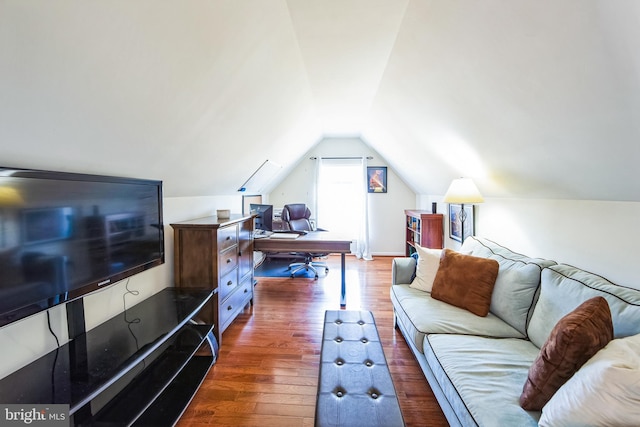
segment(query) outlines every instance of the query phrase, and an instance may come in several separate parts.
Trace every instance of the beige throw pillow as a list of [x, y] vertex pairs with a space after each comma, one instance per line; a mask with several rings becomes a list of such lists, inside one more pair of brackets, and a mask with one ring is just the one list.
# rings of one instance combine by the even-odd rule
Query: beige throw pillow
[[614, 339], [584, 364], [553, 396], [543, 408], [539, 425], [545, 427], [567, 427], [579, 425], [622, 426], [637, 426], [640, 419], [640, 334], [630, 337]]
[[415, 246], [418, 254], [418, 259], [416, 269], [416, 275], [409, 287], [427, 292], [431, 292], [434, 280], [439, 267], [442, 249], [436, 249], [424, 248], [416, 244]]

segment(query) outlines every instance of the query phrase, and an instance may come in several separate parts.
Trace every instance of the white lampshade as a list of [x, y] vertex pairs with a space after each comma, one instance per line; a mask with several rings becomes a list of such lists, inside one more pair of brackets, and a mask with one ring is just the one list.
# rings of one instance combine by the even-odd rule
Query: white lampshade
[[444, 197], [444, 203], [450, 203], [467, 204], [480, 203], [484, 202], [484, 200], [473, 180], [469, 178], [459, 178], [453, 180]]

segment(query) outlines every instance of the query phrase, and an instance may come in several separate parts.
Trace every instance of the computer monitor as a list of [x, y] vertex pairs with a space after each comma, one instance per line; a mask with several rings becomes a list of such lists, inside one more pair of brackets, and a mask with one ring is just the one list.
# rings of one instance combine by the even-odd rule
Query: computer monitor
[[261, 230], [272, 231], [273, 213], [273, 205], [255, 204], [250, 204], [250, 208], [251, 214], [257, 214], [257, 217], [255, 219], [255, 228]]

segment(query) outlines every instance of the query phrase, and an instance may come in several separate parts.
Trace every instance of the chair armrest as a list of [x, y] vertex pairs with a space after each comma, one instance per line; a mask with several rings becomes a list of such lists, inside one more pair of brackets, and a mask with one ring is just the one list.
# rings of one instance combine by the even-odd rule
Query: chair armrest
[[411, 284], [413, 277], [416, 267], [416, 260], [411, 257], [405, 257], [401, 258], [394, 258], [392, 262], [392, 285], [405, 284]]

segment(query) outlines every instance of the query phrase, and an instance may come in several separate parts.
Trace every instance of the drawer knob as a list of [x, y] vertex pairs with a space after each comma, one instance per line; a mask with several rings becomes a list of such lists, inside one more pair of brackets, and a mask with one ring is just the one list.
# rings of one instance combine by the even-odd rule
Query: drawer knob
[[231, 280], [227, 282], [227, 286], [232, 286], [233, 284], [233, 280], [232, 282]]
[[227, 240], [231, 240], [231, 236], [227, 236], [226, 239]]
[[245, 288], [243, 293], [246, 293], [244, 294], [248, 293], [248, 289]]
[[228, 306], [227, 309], [228, 311], [232, 310], [232, 306]]
[[230, 258], [228, 258], [226, 262], [227, 262], [227, 264], [232, 262], [233, 260]]

